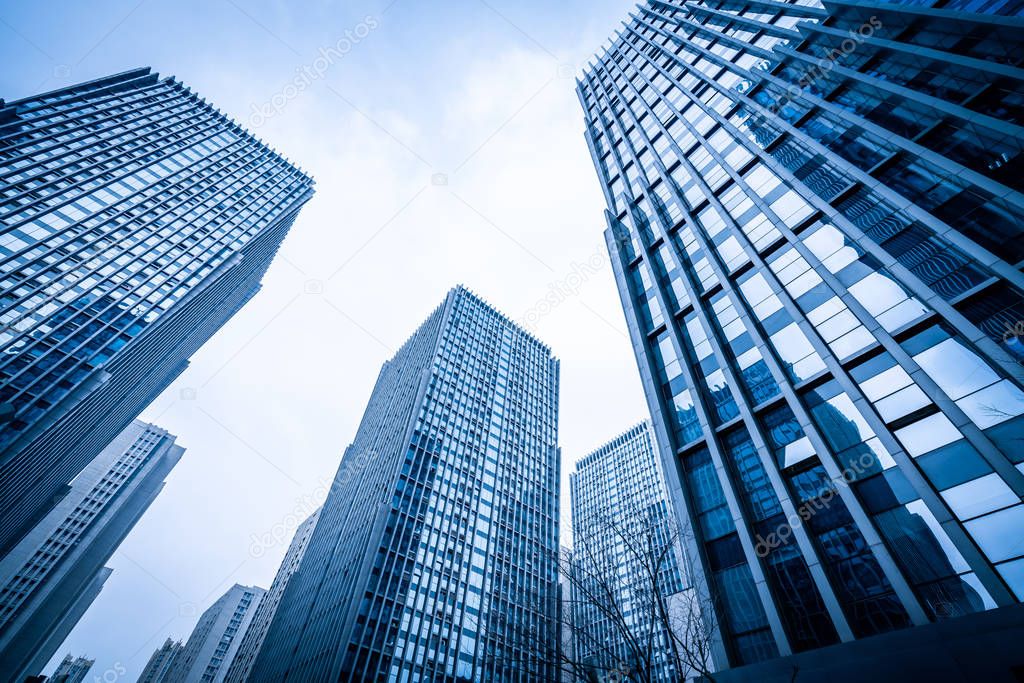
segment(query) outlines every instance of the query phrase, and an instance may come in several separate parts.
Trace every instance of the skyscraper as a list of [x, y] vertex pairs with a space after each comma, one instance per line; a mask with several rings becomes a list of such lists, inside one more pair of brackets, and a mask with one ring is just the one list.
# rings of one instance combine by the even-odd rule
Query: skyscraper
[[527, 681], [555, 679], [554, 663], [540, 656], [537, 642], [556, 643], [559, 452], [557, 446], [558, 362], [545, 345], [461, 286], [456, 288], [382, 368], [353, 443], [347, 448], [300, 567], [289, 582], [252, 673], [251, 681], [373, 680], [408, 681]]
[[167, 683], [191, 683], [198, 681], [213, 683], [222, 683], [239, 646], [243, 634], [253, 618], [257, 605], [265, 593], [265, 589], [235, 584], [202, 614], [186, 643], [174, 657], [168, 671], [161, 680]]
[[257, 655], [264, 642], [271, 623], [278, 608], [288, 582], [299, 566], [320, 513], [318, 509], [296, 528], [293, 538], [270, 587], [257, 606], [256, 611], [244, 634], [225, 678], [225, 683], [245, 683], [248, 679]]
[[[578, 81], [588, 141], [606, 198], [606, 238], [676, 509], [693, 537], [686, 554], [696, 564], [698, 582], [716, 597], [721, 669], [914, 627], [911, 634], [856, 642], [866, 666], [832, 674], [869, 677], [916, 640], [957, 629], [936, 624], [961, 615], [971, 625], [1022, 618], [1014, 605], [1024, 598], [1024, 415], [1024, 324], [1021, 164], [1021, 26], [1016, 2], [857, 3], [708, 0], [682, 4], [653, 0], [640, 6]], [[992, 646], [976, 665], [1008, 669], [1017, 653]], [[939, 647], [931, 664], [951, 672], [950, 647]]]
[[0, 102], [0, 354], [0, 412], [9, 418], [0, 424], [0, 555], [60, 497], [66, 484], [187, 366], [187, 359], [258, 290], [262, 276], [302, 205], [312, 195], [312, 180], [175, 79], [162, 78], [146, 67], [13, 102]]
[[72, 657], [69, 653], [58, 666], [53, 675], [48, 679], [54, 683], [82, 683], [95, 661], [82, 657]]
[[95, 598], [111, 570], [103, 566], [163, 488], [165, 478], [185, 452], [165, 430], [136, 420], [105, 448], [72, 482], [70, 490], [0, 562], [0, 680], [20, 681], [25, 676], [39, 673]]
[[[669, 499], [649, 422], [645, 421], [630, 428], [578, 461], [571, 479], [573, 546], [571, 565], [573, 653], [571, 669], [592, 671], [599, 681], [615, 672], [628, 673], [632, 667], [644, 667], [651, 683], [674, 683], [685, 677], [684, 661], [670, 656], [673, 635], [670, 631], [672, 619], [658, 615], [650, 607], [662, 597], [666, 603], [686, 589], [678, 528]], [[649, 634], [655, 645], [643, 662], [636, 662], [638, 651], [645, 650]], [[607, 594], [614, 595], [615, 605], [611, 610], [601, 599]]]
[[161, 647], [154, 651], [138, 679], [135, 683], [163, 683], [167, 676], [178, 654], [183, 650], [182, 642], [167, 638]]

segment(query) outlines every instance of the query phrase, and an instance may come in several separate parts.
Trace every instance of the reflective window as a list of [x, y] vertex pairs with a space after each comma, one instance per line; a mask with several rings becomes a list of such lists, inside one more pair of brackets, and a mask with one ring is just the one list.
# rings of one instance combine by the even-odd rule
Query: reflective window
[[632, 277], [636, 295], [636, 310], [640, 313], [641, 324], [644, 332], [650, 332], [664, 323], [664, 315], [657, 297], [655, 287], [648, 271], [646, 263], [642, 262], [632, 268]]
[[658, 335], [653, 350], [654, 359], [659, 375], [658, 380], [661, 385], [662, 393], [675, 418], [673, 426], [679, 443], [684, 444], [701, 437], [702, 433], [690, 388], [683, 372], [678, 353], [669, 331], [663, 331]]
[[789, 476], [789, 483], [803, 510], [807, 510], [807, 527], [821, 548], [822, 556], [836, 592], [846, 611], [851, 627], [859, 637], [909, 626], [910, 620], [884, 573], [821, 465], [817, 464], [807, 470]]
[[873, 516], [874, 520], [882, 536], [907, 579], [922, 598], [923, 605], [933, 619], [946, 618], [980, 611], [996, 606], [970, 569], [969, 566], [936, 519], [920, 499]]
[[778, 602], [794, 649], [801, 650], [837, 642], [838, 637], [824, 604], [803, 557], [792, 538], [783, 510], [748, 432], [742, 428], [726, 434], [723, 439], [724, 453], [739, 484], [737, 494], [758, 530], [758, 554], [763, 553], [767, 575], [774, 591], [785, 598]]
[[961, 439], [918, 458], [917, 463], [937, 489], [944, 490], [982, 476], [992, 471], [992, 467], [982, 458], [966, 439]]
[[1003, 578], [1011, 588], [1018, 600], [1024, 602], [1024, 559], [1021, 559], [998, 565], [997, 569]]
[[692, 346], [698, 362], [697, 374], [703, 377], [715, 410], [712, 416], [718, 424], [724, 423], [738, 415], [738, 410], [731, 389], [726, 382], [724, 374], [721, 369], [703, 325], [694, 312], [685, 317], [684, 321], [689, 341]]
[[902, 344], [913, 354], [913, 358], [948, 396], [955, 401], [974, 423], [983, 429], [994, 426], [1024, 413], [1024, 391], [1008, 380], [1002, 379], [982, 358], [936, 325]]
[[[1020, 502], [1020, 498], [1015, 494], [995, 472], [941, 492], [942, 496], [959, 519], [964, 520], [979, 516], [997, 509], [1010, 506]], [[1022, 529], [1018, 529], [1016, 534], [1020, 537]]]
[[944, 414], [937, 413], [896, 431], [895, 434], [909, 454], [916, 457], [964, 437], [949, 420]]
[[755, 347], [752, 339], [743, 322], [739, 317], [729, 298], [723, 291], [711, 299], [714, 319], [726, 340], [727, 345], [733, 357], [741, 379], [749, 392], [754, 404], [760, 403], [778, 394], [780, 390], [763, 359], [759, 349]]
[[825, 363], [817, 353], [797, 323], [793, 322], [778, 332], [770, 336], [769, 340], [781, 359], [783, 366], [794, 381], [800, 381], [810, 378], [826, 368]]
[[765, 429], [769, 447], [774, 455], [777, 466], [781, 469], [791, 467], [815, 455], [813, 447], [790, 407], [786, 405], [763, 412], [761, 419]]
[[964, 525], [991, 561], [996, 562], [1024, 555], [1024, 534], [1020, 533], [1024, 526], [1024, 505], [1017, 505], [968, 522]]
[[837, 381], [833, 380], [804, 395], [811, 416], [829, 445], [846, 477], [851, 480], [862, 478], [879, 472], [892, 462], [890, 455], [849, 397], [841, 388]]

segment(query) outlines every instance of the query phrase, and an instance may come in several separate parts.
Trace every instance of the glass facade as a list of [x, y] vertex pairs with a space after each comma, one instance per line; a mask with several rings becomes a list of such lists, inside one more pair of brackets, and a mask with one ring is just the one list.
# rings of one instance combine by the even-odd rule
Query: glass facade
[[639, 7], [577, 82], [589, 145], [607, 202], [607, 241], [653, 418], [669, 477], [680, 485], [675, 510], [696, 532], [688, 550], [698, 575], [717, 597], [720, 669], [1019, 602], [1024, 598], [1024, 293], [1021, 174], [1024, 36], [1019, 29], [1020, 2], [929, 2], [874, 3], [754, 0], [706, 0], [684, 3], [651, 0]]
[[52, 679], [56, 681], [63, 681], [67, 683], [81, 683], [85, 678], [95, 661], [82, 657], [73, 657], [70, 655], [66, 655], [52, 675]]
[[0, 407], [12, 415], [0, 428], [0, 552], [4, 551], [75, 475], [186, 367], [188, 357], [258, 290], [261, 278], [302, 204], [312, 195], [312, 180], [174, 78], [160, 78], [147, 67], [14, 102], [0, 102]]
[[556, 679], [555, 662], [541, 655], [544, 646], [557, 641], [559, 452], [557, 446], [558, 363], [546, 346], [462, 287], [457, 287], [382, 369], [353, 443], [347, 448], [298, 570], [289, 582], [252, 671], [251, 681], [376, 680], [403, 683], [410, 681], [528, 681]]
[[101, 584], [111, 570], [103, 566], [163, 488], [166, 476], [181, 458], [185, 450], [175, 444], [175, 437], [161, 428], [135, 420], [74, 479], [67, 494], [0, 561], [0, 671], [10, 674], [12, 681], [38, 674], [92, 601], [94, 584]]
[[[676, 670], [677, 661], [667, 655], [674, 635], [665, 632], [664, 623], [651, 615], [652, 595], [662, 596], [667, 602], [686, 589], [678, 530], [665, 485], [649, 422], [636, 425], [578, 461], [571, 479], [573, 534], [572, 570], [580, 573], [574, 584], [595, 582], [571, 596], [572, 622], [574, 631], [573, 662], [586, 662], [600, 681], [612, 671], [627, 672], [635, 650], [626, 643], [624, 625], [639, 643], [650, 637], [656, 644], [648, 679], [653, 683], [674, 683], [687, 673]], [[603, 586], [620, 585], [614, 610], [595, 601]], [[660, 590], [652, 592], [651, 572], [657, 572]], [[642, 548], [627, 547], [624, 538], [637, 538]], [[622, 615], [621, 619], [611, 619], [611, 614]]]
[[253, 618], [258, 605], [265, 594], [265, 590], [259, 587], [236, 584], [204, 612], [184, 645], [174, 656], [165, 676], [161, 679], [162, 683], [222, 683], [232, 660], [238, 651], [242, 635], [247, 629]]
[[138, 679], [136, 683], [162, 683], [178, 655], [183, 648], [182, 643], [168, 638], [160, 648], [154, 651]]
[[271, 585], [267, 592], [261, 600], [245, 633], [224, 679], [224, 683], [245, 683], [250, 675], [255, 658], [263, 644], [271, 622], [283, 596], [287, 584], [299, 566], [319, 516], [318, 509], [298, 527]]

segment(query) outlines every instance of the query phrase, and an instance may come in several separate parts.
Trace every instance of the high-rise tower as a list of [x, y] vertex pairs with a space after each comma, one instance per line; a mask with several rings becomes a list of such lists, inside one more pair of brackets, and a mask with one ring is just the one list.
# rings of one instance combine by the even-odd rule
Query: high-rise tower
[[[676, 509], [694, 538], [686, 554], [715, 598], [721, 669], [914, 627], [901, 643], [954, 632], [930, 623], [966, 615], [964, 624], [982, 623], [981, 612], [1003, 606], [991, 620], [1008, 619], [1024, 596], [1024, 391], [1024, 272], [1024, 198], [1020, 191], [1024, 36], [1017, 2], [899, 2], [709, 0], [681, 3], [652, 0], [640, 6], [578, 81], [588, 141], [607, 201], [607, 242]], [[875, 667], [902, 651], [872, 638], [853, 648]], [[1014, 652], [993, 648], [977, 665], [1007, 668]], [[952, 647], [940, 647], [930, 664], [948, 673]]]
[[185, 451], [166, 430], [136, 420], [106, 447], [73, 482], [68, 493], [0, 561], [0, 681], [20, 681], [27, 675], [39, 674], [95, 598], [111, 571], [105, 564], [163, 488], [165, 479]]
[[161, 79], [147, 67], [0, 105], [0, 415], [0, 556], [62, 495], [68, 482], [186, 367], [189, 357], [258, 290], [261, 279], [299, 210], [312, 193], [311, 179], [172, 77]]
[[265, 641], [267, 633], [289, 581], [299, 566], [320, 513], [319, 508], [299, 525], [270, 587], [259, 603], [251, 621], [244, 634], [224, 679], [225, 683], [245, 683], [248, 679], [257, 655]]
[[298, 571], [291, 578], [252, 672], [251, 681], [372, 680], [417, 681], [519, 681], [554, 680], [555, 663], [539, 655], [538, 642], [557, 642], [557, 581], [559, 457], [557, 445], [558, 362], [546, 346], [461, 286], [456, 289], [382, 368], [353, 443], [347, 448]]
[[[573, 548], [562, 574], [569, 574], [572, 614], [567, 617], [574, 635], [573, 654], [566, 661], [576, 674], [588, 669], [600, 680], [617, 671], [625, 675], [632, 666], [639, 666], [637, 653], [646, 655], [643, 664], [652, 683], [674, 683], [686, 677], [689, 666], [683, 657], [672, 656], [673, 628], [686, 614], [660, 614], [651, 607], [659, 600], [667, 606], [687, 587], [681, 553], [681, 535], [668, 495], [650, 424], [645, 420], [578, 460], [571, 476]], [[610, 595], [614, 605], [605, 604], [604, 599]], [[656, 643], [649, 651], [645, 646], [648, 642]]]
[[84, 657], [73, 657], [69, 654], [60, 663], [52, 676], [48, 679], [56, 683], [82, 683], [95, 662], [95, 660], [91, 660]]
[[161, 647], [154, 651], [136, 682], [137, 683], [163, 683], [173, 665], [176, 658], [183, 648], [183, 644], [179, 641], [174, 641], [168, 637]]
[[223, 683], [231, 663], [239, 648], [243, 634], [252, 620], [257, 606], [265, 593], [264, 588], [235, 584], [203, 613], [185, 644], [177, 651], [161, 680], [165, 683], [192, 683], [198, 681], [206, 683]]

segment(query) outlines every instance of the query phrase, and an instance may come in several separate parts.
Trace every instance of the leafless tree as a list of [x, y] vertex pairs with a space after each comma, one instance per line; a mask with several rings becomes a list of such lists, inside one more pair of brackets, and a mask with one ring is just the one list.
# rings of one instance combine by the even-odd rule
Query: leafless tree
[[680, 549], [685, 534], [665, 519], [665, 515], [640, 513], [625, 519], [602, 516], [575, 532], [573, 550], [563, 549], [556, 560], [563, 590], [558, 606], [547, 605], [548, 614], [558, 614], [555, 632], [512, 622], [512, 611], [491, 614], [491, 627], [503, 633], [517, 646], [506, 649], [507, 665], [515, 666], [516, 651], [540, 658], [564, 680], [593, 683], [618, 682], [655, 683], [659, 669], [672, 671], [676, 681], [697, 680], [707, 683], [715, 681], [712, 653], [717, 639], [714, 604], [707, 594], [690, 583]]

